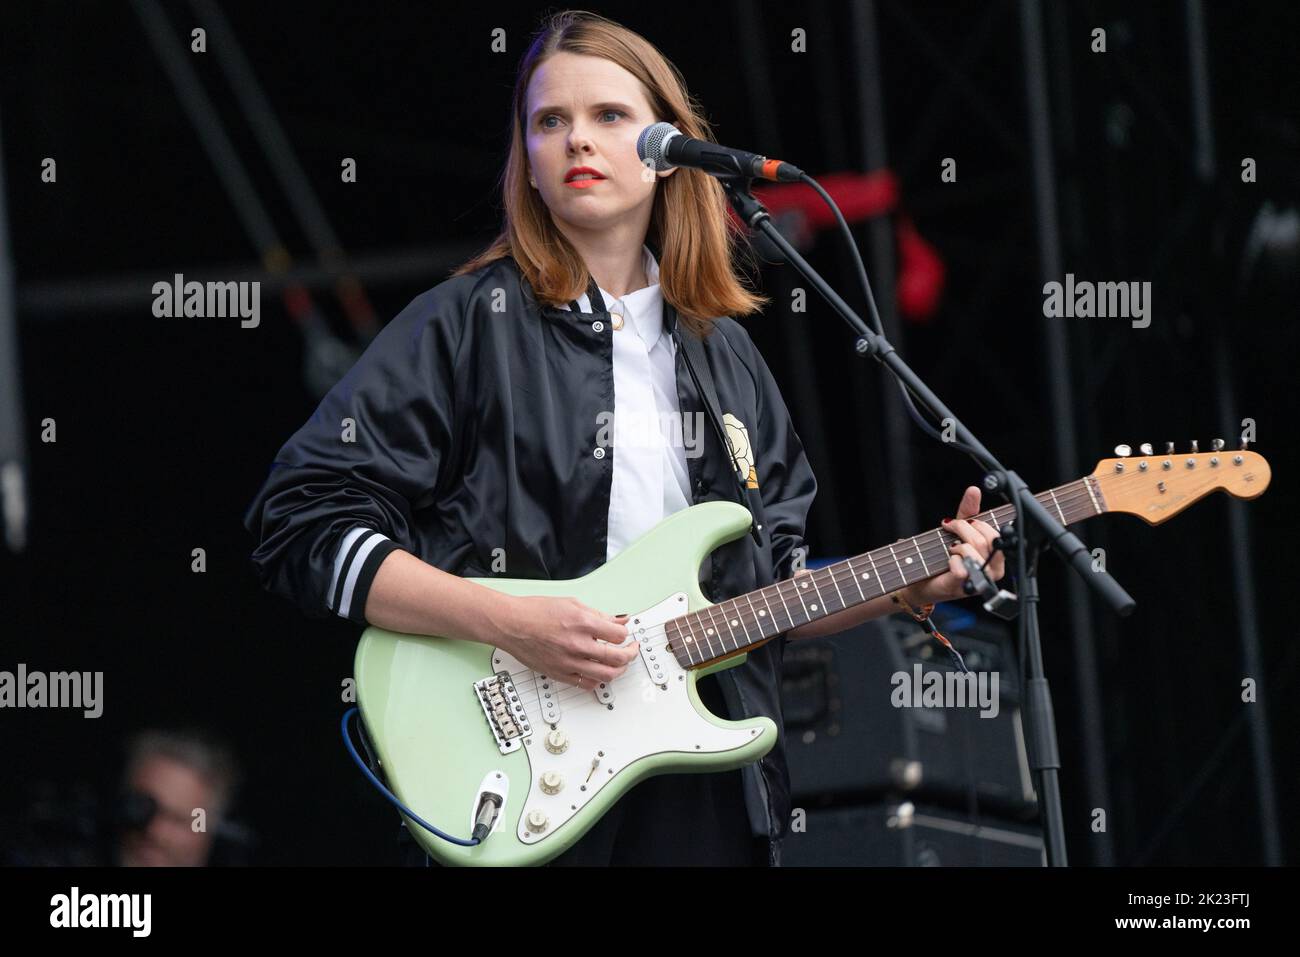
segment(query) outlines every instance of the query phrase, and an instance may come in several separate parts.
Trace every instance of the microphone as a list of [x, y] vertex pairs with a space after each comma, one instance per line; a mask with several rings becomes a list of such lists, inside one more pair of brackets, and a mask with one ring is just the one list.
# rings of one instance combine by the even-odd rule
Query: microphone
[[684, 135], [669, 122], [657, 122], [645, 128], [638, 137], [637, 149], [640, 160], [658, 172], [677, 166], [701, 169], [713, 175], [738, 176], [782, 182], [800, 181], [804, 172], [791, 164], [745, 151], [733, 149]]

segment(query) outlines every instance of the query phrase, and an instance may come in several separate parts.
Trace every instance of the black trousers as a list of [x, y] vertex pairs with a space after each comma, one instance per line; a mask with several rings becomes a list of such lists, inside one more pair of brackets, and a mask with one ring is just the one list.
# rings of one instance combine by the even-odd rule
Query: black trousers
[[[752, 835], [745, 804], [741, 769], [714, 773], [657, 775], [640, 782], [624, 795], [579, 841], [551, 861], [548, 866], [768, 866], [773, 856], [769, 839]], [[700, 678], [698, 686], [702, 700], [716, 715], [728, 714], [715, 676]], [[412, 866], [440, 866], [403, 830], [403, 863]]]

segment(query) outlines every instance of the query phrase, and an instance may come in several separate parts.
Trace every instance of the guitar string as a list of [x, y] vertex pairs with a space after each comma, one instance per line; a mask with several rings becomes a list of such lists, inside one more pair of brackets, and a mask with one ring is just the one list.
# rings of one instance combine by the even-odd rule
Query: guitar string
[[[947, 571], [953, 545], [964, 540], [953, 532], [943, 529], [933, 529], [907, 540], [902, 540], [890, 555], [879, 555], [886, 571], [880, 574], [872, 556], [891, 546], [827, 566], [797, 580], [792, 578], [688, 613], [704, 633], [697, 636], [689, 621], [678, 625], [693, 639], [696, 648], [708, 647], [710, 658], [719, 656], [717, 645], [724, 655], [755, 643], [749, 629], [757, 629], [760, 640], [769, 637], [763, 619], [776, 625], [775, 634], [790, 630], [807, 622], [796, 622], [789, 606], [803, 606], [806, 621], [823, 615], [811, 616], [804, 596], [818, 595], [818, 604], [830, 607], [821, 596], [821, 589], [834, 589], [840, 600], [840, 608], [824, 613], [831, 614], [862, 602], [876, 599], [908, 581], [908, 576], [899, 572], [898, 559], [909, 565], [919, 556], [928, 574], [921, 577], [934, 577]], [[883, 589], [871, 586], [872, 595], [868, 597], [861, 584], [862, 571], [870, 562]], [[1085, 490], [1057, 496], [1057, 502], [1072, 508], [1090, 496]], [[857, 600], [844, 601], [842, 586], [851, 581], [858, 594]], [[789, 623], [783, 627], [779, 624], [778, 611], [783, 611]], [[942, 542], [937, 549], [929, 540], [930, 536], [939, 536]], [[744, 644], [739, 643], [737, 627], [744, 631]], [[769, 592], [779, 605], [770, 602], [764, 592]], [[989, 517], [996, 509], [980, 514]], [[936, 570], [930, 573], [929, 566], [933, 563]], [[758, 602], [768, 607], [762, 610]]]
[[[597, 698], [595, 689], [582, 689], [570, 683], [552, 677], [547, 680], [568, 690], [556, 692], [556, 704], [561, 707], [561, 716], [582, 707], [593, 706], [607, 707], [607, 703]], [[642, 673], [640, 669], [629, 668], [628, 672], [615, 678], [605, 684], [611, 689], [621, 682], [625, 683], [631, 679], [638, 679], [641, 684], [648, 682], [651, 687], [660, 687], [648, 673]], [[524, 705], [524, 711], [534, 725], [551, 724], [544, 718], [544, 709], [540, 702], [536, 705]], [[565, 705], [577, 698], [586, 699], [577, 705]], [[618, 696], [616, 692], [614, 699], [616, 703]], [[523, 695], [521, 691], [520, 696], [522, 702]]]
[[[525, 668], [517, 672], [511, 672], [510, 676], [517, 690], [523, 690], [536, 691], [538, 684], [542, 679], [542, 674], [533, 669]], [[666, 637], [666, 630], [667, 622], [663, 622], [648, 627], [645, 631], [645, 638], [655, 639], [657, 633]], [[564, 681], [564, 680], [551, 675], [546, 680]], [[639, 640], [644, 650], [647, 641], [643, 638]], [[633, 633], [629, 632], [629, 637], [636, 637]], [[532, 675], [532, 678], [522, 677], [528, 675]], [[668, 650], [665, 643], [663, 650]], [[620, 644], [613, 647], [622, 647]]]
[[[853, 578], [857, 588], [856, 575], [852, 567], [853, 563], [861, 564], [863, 559], [874, 566], [874, 557], [879, 556], [884, 561], [896, 561], [898, 557], [906, 558], [911, 556], [899, 555], [896, 550], [887, 557], [879, 554], [888, 550], [893, 546], [911, 546], [923, 559], [923, 565], [928, 568], [929, 562], [925, 559], [934, 559], [937, 565], [940, 558], [946, 559], [951, 556], [950, 545], [965, 540], [943, 527], [929, 530], [899, 541], [814, 571], [809, 577], [825, 572], [830, 568], [830, 575], [822, 574], [823, 581], [812, 583], [823, 587], [835, 587]], [[1035, 498], [1046, 507], [1056, 507], [1059, 519], [1068, 505], [1072, 514], [1073, 507], [1087, 500], [1089, 512], [1068, 520], [1062, 524], [1074, 524], [1086, 518], [1099, 514], [1094, 496], [1100, 489], [1095, 490], [1089, 487], [1089, 479], [1095, 479], [1099, 476], [1093, 475], [1061, 487], [1037, 494]], [[717, 630], [715, 616], [721, 605], [730, 601], [739, 614], [734, 615], [728, 614], [724, 618], [742, 621], [748, 625], [758, 625], [762, 619], [756, 614], [748, 615], [737, 602], [744, 597], [752, 605], [752, 599], [748, 598], [749, 593], [682, 615], [663, 623], [663, 636], [667, 637], [667, 623], [694, 616], [699, 624], [703, 624], [701, 616], [707, 614], [714, 625], [720, 644], [722, 636]], [[595, 697], [595, 690], [583, 689], [562, 680], [552, 678], [556, 683], [570, 690], [558, 693], [556, 701], [559, 706], [578, 697], [586, 699], [582, 704], [563, 709], [569, 711], [590, 705], [606, 705]], [[987, 522], [992, 519], [992, 524], [999, 528], [1014, 518], [1014, 507], [1008, 504], [976, 514], [967, 520], [979, 520]], [[1108, 480], [1108, 484], [1128, 486], [1148, 480], [1161, 472], [1133, 472], [1126, 475], [1115, 474], [1105, 476]], [[757, 593], [772, 588], [778, 596], [785, 597], [782, 588], [799, 584], [800, 588], [792, 592], [796, 596], [806, 590], [802, 580], [797, 584], [793, 578], [756, 590]], [[520, 682], [515, 689], [519, 691], [530, 690], [535, 693], [536, 689], [537, 673], [528, 669], [515, 673], [516, 675], [530, 674], [534, 676], [532, 682], [533, 687], [529, 689], [529, 681]], [[950, 540], [941, 551], [933, 548], [928, 541], [930, 535], [946, 536]], [[649, 675], [640, 676], [640, 669], [636, 669], [633, 675], [623, 674], [607, 684], [612, 685], [632, 676], [648, 680]], [[532, 714], [525, 705], [525, 712], [530, 718], [541, 715], [542, 710], [540, 704]], [[892, 569], [900, 583], [907, 583], [907, 579], [896, 567]], [[944, 573], [942, 569], [924, 577], [935, 577]], [[877, 575], [881, 583], [893, 575]], [[700, 664], [711, 659], [706, 658], [699, 662], [689, 662], [690, 665]], [[740, 649], [726, 649], [724, 644], [724, 654], [733, 652]], [[788, 628], [778, 630], [777, 633], [799, 626], [793, 624]], [[665, 643], [661, 650], [668, 651], [670, 643]], [[917, 544], [921, 539], [926, 539], [924, 547]], [[863, 600], [860, 595], [859, 601], [848, 604], [859, 604]], [[882, 594], [887, 594], [890, 589], [888, 585]], [[840, 571], [849, 573], [838, 577]], [[836, 612], [828, 611], [824, 615], [834, 614]], [[849, 566], [837, 570], [837, 566]], [[849, 605], [841, 605], [840, 611]], [[1171, 461], [1175, 456], [1169, 456]]]
[[[669, 621], [678, 621], [692, 615], [697, 618], [697, 623], [702, 627], [713, 627], [717, 639], [717, 643], [723, 647], [722, 655], [736, 652], [745, 646], [739, 646], [732, 648], [727, 648], [721, 630], [718, 626], [718, 622], [715, 616], [717, 612], [722, 610], [721, 606], [725, 603], [719, 602], [683, 616], [673, 619]], [[829, 569], [833, 572], [829, 575], [822, 575], [823, 580], [817, 583], [823, 588], [830, 588], [832, 585], [837, 586], [849, 580], [851, 576], [854, 580], [855, 587], [861, 588], [857, 585], [856, 578], [856, 574], [849, 569], [840, 569], [840, 572], [848, 572], [848, 574], [839, 574], [838, 578], [835, 569], [837, 565], [844, 565], [848, 562], [841, 562], [831, 566], [827, 566], [822, 569], [817, 570], [814, 574], [824, 573]], [[603, 703], [598, 698], [594, 697], [595, 693], [593, 689], [584, 689], [558, 678], [549, 678], [551, 680], [568, 689], [568, 693], [560, 692], [557, 697], [557, 704], [562, 704], [566, 701], [580, 696], [585, 697], [589, 695], [593, 697], [592, 703], [597, 704]], [[516, 684], [516, 690], [522, 694], [525, 692], [537, 694], [537, 683], [540, 679], [537, 674], [529, 669], [525, 669], [512, 675], [512, 679], [518, 675], [532, 674], [533, 678], [520, 681]], [[750, 625], [757, 626], [761, 624], [761, 619], [756, 614], [748, 614], [741, 609], [739, 615], [733, 614], [728, 614], [724, 617], [724, 621], [728, 619]], [[1057, 502], [1063, 504], [1072, 505], [1080, 501], [1084, 498], [1090, 498], [1089, 494], [1085, 491], [1072, 491], [1068, 497], [1060, 495], [1056, 496]], [[926, 536], [934, 534], [947, 535], [952, 541], [952, 545], [959, 541], [964, 541], [953, 533], [945, 529], [934, 529], [929, 532], [925, 532], [913, 537], [913, 539], [919, 539]], [[931, 545], [928, 557], [934, 559], [937, 567], [938, 560], [941, 556], [945, 558], [943, 568], [947, 571], [947, 558], [950, 557], [950, 552], [946, 549], [942, 552], [936, 552]], [[897, 567], [889, 569], [887, 565], [887, 569], [891, 574], [883, 574], [878, 576], [882, 582], [887, 578], [893, 577], [897, 577], [900, 584], [906, 583], [906, 578], [897, 574], [899, 569]], [[798, 584], [801, 590], [806, 591], [806, 585], [807, 579], [802, 579], [797, 584], [794, 579], [786, 579], [776, 585], [783, 586], [793, 586]], [[997, 509], [988, 510], [971, 518], [979, 519], [982, 516], [988, 516], [998, 511], [1003, 508], [1009, 509], [1009, 506], [1004, 506]], [[802, 623], [792, 623], [791, 625], [778, 629], [777, 634], [790, 630]], [[720, 656], [720, 655], [710, 653], [710, 658], [701, 659], [701, 662], [688, 662], [688, 666], [701, 663]], [[703, 642], [692, 634], [697, 645], [706, 644], [712, 645], [713, 642], [706, 637]], [[739, 609], [740, 607], [737, 603], [740, 599], [748, 596], [738, 596], [734, 599], [728, 599], [727, 601], [732, 602], [735, 607]], [[700, 617], [706, 614], [709, 616], [709, 622], [707, 626]], [[886, 594], [895, 586], [887, 584], [886, 590], [880, 594]], [[890, 561], [894, 560], [894, 556], [885, 557], [881, 556], [883, 561]], [[893, 543], [894, 545], [907, 544], [909, 540], [905, 539], [900, 542]], [[944, 572], [936, 571], [931, 575], [926, 577], [934, 577]], [[850, 605], [843, 605], [835, 611], [843, 610]], [[664, 622], [664, 634], [666, 637], [666, 627], [669, 622]], [[753, 644], [752, 640], [746, 640], [745, 645]], [[848, 561], [855, 561], [860, 556], [855, 556]], [[858, 602], [850, 602], [849, 604], [858, 604], [862, 601], [861, 597]], [[734, 630], [736, 625], [730, 626], [733, 631], [733, 642], [734, 640]], [[663, 650], [668, 650], [669, 645], [665, 643]], [[866, 554], [872, 554], [882, 549], [878, 549]], [[907, 558], [910, 556], [904, 555], [899, 555], [898, 557]], [[625, 675], [613, 680], [617, 681], [626, 676]], [[827, 615], [837, 613], [835, 612], [826, 612]], [[881, 595], [873, 595], [872, 598], [877, 598]], [[798, 596], [798, 590], [793, 593]], [[775, 621], [775, 617], [769, 620]], [[763, 632], [760, 628], [760, 636]], [[538, 714], [542, 710], [538, 708]], [[890, 545], [883, 548], [888, 549]], [[691, 631], [688, 626], [686, 630]], [[865, 554], [860, 557], [867, 557]], [[526, 708], [525, 713], [529, 713]], [[789, 618], [788, 611], [786, 616]], [[681, 630], [680, 624], [678, 629]], [[752, 599], [750, 602], [752, 606]]]
[[[556, 702], [561, 709], [561, 718], [567, 713], [586, 707], [593, 706], [607, 707], [607, 703], [600, 700], [596, 695], [596, 689], [584, 689], [565, 681], [549, 678], [568, 689], [557, 693]], [[667, 625], [674, 621], [680, 622], [684, 618], [694, 616], [698, 619], [700, 615], [708, 614], [717, 636], [720, 645], [723, 637], [717, 628], [717, 622], [713, 616], [722, 603], [717, 603], [670, 620], [662, 625], [663, 636], [667, 638]], [[525, 680], [515, 685], [522, 699], [524, 689], [528, 689], [535, 694], [537, 689], [537, 683], [540, 679], [536, 672], [526, 669], [515, 674], [533, 674], [533, 680]], [[535, 726], [551, 723], [544, 719], [544, 710], [540, 704], [534, 708], [524, 705], [524, 711]], [[637, 678], [643, 683], [649, 679], [651, 686], [656, 686], [649, 674], [642, 674], [639, 668], [634, 670], [633, 674], [624, 674], [606, 684], [611, 687], [630, 678]], [[793, 579], [787, 579], [777, 585], [783, 586], [795, 584]], [[893, 573], [899, 576], [900, 584], [907, 580], [894, 568]], [[727, 649], [723, 644], [724, 654], [733, 652], [738, 649]], [[579, 704], [565, 704], [575, 699], [582, 699]], [[758, 619], [754, 618], [748, 622], [753, 625], [758, 623]], [[666, 642], [661, 649], [667, 651], [669, 646]], [[616, 692], [613, 698], [616, 704], [619, 696]], [[694, 670], [686, 666], [682, 666], [684, 670]], [[696, 636], [695, 640], [698, 644], [700, 639]], [[716, 655], [710, 655], [710, 658], [719, 657]], [[683, 629], [679, 623], [679, 632]], [[935, 572], [936, 576], [943, 572]], [[888, 590], [881, 594], [888, 594]], [[826, 583], [820, 583], [825, 587]], [[788, 628], [780, 630], [791, 630]]]
[[[702, 627], [713, 626], [717, 637], [716, 643], [706, 634], [703, 639], [691, 633], [697, 647], [709, 646], [710, 658], [719, 656], [711, 645], [720, 644], [725, 654], [739, 650], [743, 645], [728, 647], [723, 630], [717, 627], [717, 613], [730, 603], [732, 610], [725, 615], [724, 621], [737, 621], [737, 625], [729, 625], [734, 643], [737, 626], [746, 628], [745, 645], [754, 643], [748, 634], [748, 627], [760, 625], [764, 618], [776, 622], [774, 617], [759, 614], [753, 610], [755, 594], [760, 597], [775, 616], [777, 608], [763, 598], [762, 592], [772, 590], [778, 600], [794, 597], [801, 601], [804, 594], [819, 594], [822, 589], [837, 589], [851, 580], [860, 593], [858, 599], [844, 602], [842, 592], [840, 608], [823, 613], [833, 614], [853, 605], [877, 598], [909, 581], [893, 563], [900, 559], [906, 565], [917, 557], [908, 553], [915, 551], [920, 556], [927, 571], [932, 561], [937, 569], [928, 575], [919, 576], [916, 581], [939, 575], [948, 570], [948, 561], [953, 555], [949, 546], [965, 539], [946, 529], [934, 529], [892, 544], [897, 547], [893, 554], [877, 555], [888, 550], [889, 546], [827, 566], [799, 579], [785, 579], [780, 583], [720, 602], [691, 613]], [[867, 599], [858, 581], [860, 570], [869, 564], [877, 571], [877, 579], [885, 589]], [[1057, 496], [1057, 501], [1064, 506], [1075, 506], [1090, 496], [1086, 490]], [[785, 608], [790, 625], [777, 628], [776, 634], [799, 626], [807, 622], [796, 622]], [[935, 534], [947, 537], [941, 551], [927, 540]], [[874, 559], [878, 555], [886, 571], [880, 573]], [[926, 539], [924, 546], [917, 548], [917, 540]], [[747, 611], [741, 603], [745, 600], [752, 608]], [[709, 623], [702, 622], [701, 616], [708, 614]], [[978, 518], [990, 514], [986, 512], [972, 518]], [[815, 592], [807, 592], [810, 584]], [[823, 599], [822, 607], [829, 607]], [[766, 637], [760, 628], [760, 637]]]

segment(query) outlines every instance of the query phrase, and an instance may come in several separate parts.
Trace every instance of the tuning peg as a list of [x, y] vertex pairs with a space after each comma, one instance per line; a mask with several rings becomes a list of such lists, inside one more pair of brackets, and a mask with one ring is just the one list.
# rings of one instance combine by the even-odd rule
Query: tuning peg
[[1240, 447], [1241, 450], [1247, 450], [1248, 444], [1249, 444], [1249, 440], [1243, 437]]
[[1131, 448], [1125, 444], [1115, 446], [1114, 453], [1117, 457], [1127, 457], [1131, 455]]
[[1171, 441], [1166, 443], [1166, 454], [1171, 456], [1175, 454], [1175, 443]]
[[1214, 438], [1211, 443], [1211, 451], [1217, 452], [1222, 450], [1225, 446], [1225, 441], [1221, 438]]
[[1198, 441], [1194, 439], [1190, 441], [1190, 452], [1195, 455], [1198, 451]]
[[1151, 443], [1142, 443], [1139, 448], [1140, 452], [1145, 456], [1149, 456], [1153, 454], [1153, 448]]

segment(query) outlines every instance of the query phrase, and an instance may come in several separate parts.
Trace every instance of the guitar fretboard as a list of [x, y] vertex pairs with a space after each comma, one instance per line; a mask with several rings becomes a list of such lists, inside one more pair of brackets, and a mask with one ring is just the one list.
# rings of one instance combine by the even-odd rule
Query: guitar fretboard
[[[898, 542], [672, 619], [666, 625], [670, 645], [682, 667], [694, 667], [744, 651], [799, 626], [839, 612], [947, 571], [951, 545], [962, 539], [945, 528], [935, 528]], [[1090, 476], [1036, 495], [1036, 499], [1065, 525], [1101, 514], [1106, 509], [1096, 480]], [[999, 530], [1014, 519], [1014, 507], [1008, 504], [973, 516]]]

